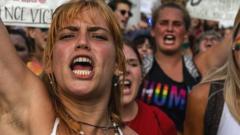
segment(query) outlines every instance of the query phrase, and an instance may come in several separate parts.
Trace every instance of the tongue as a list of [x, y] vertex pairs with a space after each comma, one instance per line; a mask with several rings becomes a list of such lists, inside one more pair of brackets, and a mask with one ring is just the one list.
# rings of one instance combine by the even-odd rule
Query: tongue
[[76, 65], [73, 67], [73, 70], [89, 70], [89, 72], [92, 68], [90, 66], [86, 66]]

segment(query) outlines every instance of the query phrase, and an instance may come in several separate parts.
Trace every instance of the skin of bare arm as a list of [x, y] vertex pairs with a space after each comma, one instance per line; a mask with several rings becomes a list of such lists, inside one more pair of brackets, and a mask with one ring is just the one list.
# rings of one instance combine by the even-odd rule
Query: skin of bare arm
[[203, 135], [204, 127], [204, 117], [207, 104], [207, 100], [209, 91], [210, 85], [209, 83], [205, 83], [203, 84], [199, 84], [194, 87], [193, 88], [188, 97], [188, 100], [186, 114], [186, 118], [184, 124], [184, 135]]
[[23, 135], [21, 134], [27, 135], [50, 134], [52, 126], [54, 119], [54, 113], [47, 91], [42, 82], [39, 78], [29, 71], [23, 62], [21, 61], [16, 52], [15, 49], [11, 43], [10, 39], [4, 24], [0, 21], [0, 58], [0, 68], [1, 72], [0, 83], [0, 133], [3, 135]]

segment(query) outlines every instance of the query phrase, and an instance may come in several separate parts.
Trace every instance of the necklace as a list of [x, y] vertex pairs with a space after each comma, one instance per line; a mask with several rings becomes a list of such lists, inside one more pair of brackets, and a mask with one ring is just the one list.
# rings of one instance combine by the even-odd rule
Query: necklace
[[[117, 129], [116, 125], [108, 126], [103, 126], [95, 125], [81, 121], [77, 120], [79, 121], [75, 121], [81, 125], [84, 125], [96, 128], [97, 129], [101, 129], [103, 131], [104, 135], [108, 135], [108, 131], [111, 129], [114, 129], [114, 131], [116, 127]], [[84, 130], [83, 132], [82, 128], [80, 128], [79, 135], [85, 135]]]
[[113, 120], [109, 120], [108, 123], [112, 123], [112, 125], [108, 124], [106, 125], [108, 126], [104, 126], [96, 125], [92, 124], [78, 120], [73, 119], [69, 114], [65, 113], [65, 118], [67, 118], [66, 124], [68, 125], [68, 126], [72, 131], [73, 132], [78, 135], [86, 135], [84, 131], [82, 129], [82, 125], [84, 125], [92, 127], [97, 129], [101, 129], [104, 135], [108, 135], [109, 130], [113, 129], [114, 131], [114, 135], [118, 135], [120, 133], [118, 133], [119, 131], [118, 130], [119, 126], [114, 122], [111, 121]]

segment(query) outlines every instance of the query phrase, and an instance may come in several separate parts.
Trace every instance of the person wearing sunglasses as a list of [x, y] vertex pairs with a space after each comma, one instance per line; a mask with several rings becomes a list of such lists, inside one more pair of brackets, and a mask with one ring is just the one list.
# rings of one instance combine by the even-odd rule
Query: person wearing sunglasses
[[126, 29], [129, 18], [133, 16], [132, 15], [131, 11], [130, 11], [132, 7], [132, 3], [128, 0], [113, 0], [108, 3], [109, 6], [113, 11], [115, 15], [122, 30], [125, 31], [125, 29]]
[[194, 87], [189, 96], [188, 101], [186, 115], [186, 119], [184, 125], [184, 135], [239, 135], [240, 131], [240, 69], [240, 9], [239, 9], [234, 25], [235, 26], [232, 38], [232, 48], [228, 56], [228, 60], [223, 66], [206, 76], [200, 84]]

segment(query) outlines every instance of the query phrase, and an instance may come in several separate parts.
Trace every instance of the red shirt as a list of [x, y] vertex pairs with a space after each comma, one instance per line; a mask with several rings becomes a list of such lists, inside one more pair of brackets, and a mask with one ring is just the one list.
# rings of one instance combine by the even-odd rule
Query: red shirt
[[135, 131], [140, 135], [177, 135], [177, 132], [174, 124], [171, 120], [166, 114], [162, 112], [157, 108], [153, 106], [148, 105], [139, 100], [137, 101], [138, 107], [138, 113], [136, 117], [131, 121], [127, 122], [127, 125]]

